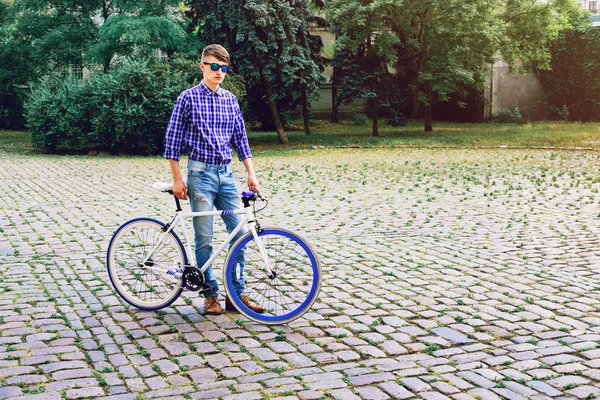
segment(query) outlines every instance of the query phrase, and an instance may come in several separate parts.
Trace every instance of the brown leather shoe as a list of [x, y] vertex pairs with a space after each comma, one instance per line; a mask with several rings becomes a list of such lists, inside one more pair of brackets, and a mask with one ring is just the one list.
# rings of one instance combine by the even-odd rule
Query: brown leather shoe
[[204, 302], [205, 306], [205, 314], [212, 315], [218, 315], [222, 314], [223, 311], [217, 296], [210, 296], [205, 298]]
[[[260, 314], [264, 313], [265, 309], [264, 307], [259, 304], [253, 302], [245, 295], [244, 295], [240, 297], [243, 304], [251, 310], [255, 312]], [[238, 311], [228, 297], [226, 295], [225, 300], [226, 310], [229, 311], [237, 312]]]

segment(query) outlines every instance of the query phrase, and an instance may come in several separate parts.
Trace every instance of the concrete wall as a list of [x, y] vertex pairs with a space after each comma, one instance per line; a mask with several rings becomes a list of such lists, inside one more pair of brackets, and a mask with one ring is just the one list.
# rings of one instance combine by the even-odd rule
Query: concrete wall
[[488, 91], [485, 96], [488, 102], [486, 109], [486, 118], [492, 117], [497, 115], [505, 108], [512, 110], [517, 106], [520, 110], [524, 107], [537, 105], [540, 98], [544, 95], [544, 91], [537, 77], [532, 71], [523, 76], [510, 73], [508, 65], [500, 60], [493, 67], [491, 82], [491, 93]]
[[[329, 83], [321, 84], [319, 92], [321, 97], [311, 102], [311, 110], [315, 118], [326, 120], [331, 119], [332, 109], [332, 85]], [[349, 105], [340, 106], [338, 109], [338, 113], [341, 118], [345, 118], [349, 114], [356, 111], [364, 111], [366, 102], [362, 100], [358, 100]]]

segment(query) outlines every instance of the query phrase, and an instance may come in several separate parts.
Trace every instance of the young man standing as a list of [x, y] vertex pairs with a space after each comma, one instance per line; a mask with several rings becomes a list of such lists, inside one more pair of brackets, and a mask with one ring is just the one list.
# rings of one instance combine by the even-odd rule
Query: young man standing
[[[203, 50], [200, 68], [203, 73], [203, 80], [199, 85], [184, 91], [178, 97], [166, 132], [164, 157], [169, 160], [173, 178], [173, 191], [176, 197], [185, 200], [189, 198], [192, 211], [210, 211], [215, 207], [219, 210], [240, 208], [240, 201], [234, 177], [230, 166], [233, 148], [245, 167], [248, 176], [247, 183], [250, 190], [259, 191], [260, 187], [253, 168], [250, 150], [243, 120], [237, 98], [230, 92], [220, 87], [229, 69], [230, 58], [226, 49], [219, 45], [213, 43]], [[194, 217], [195, 249], [197, 264], [200, 268], [212, 255], [213, 221], [212, 217]], [[219, 288], [210, 265], [204, 274], [206, 284], [211, 288], [204, 292], [205, 300], [205, 314], [218, 315], [223, 312], [218, 300]], [[259, 313], [264, 312], [264, 308], [241, 295], [244, 289], [243, 273], [234, 282], [236, 291], [248, 308]], [[182, 148], [188, 155], [188, 180], [187, 187], [182, 178], [179, 163]], [[229, 233], [237, 226], [240, 217], [236, 215], [222, 215]], [[243, 271], [244, 255], [240, 254], [236, 261]], [[225, 308], [234, 310], [227, 298]], [[242, 229], [233, 241], [244, 233]]]

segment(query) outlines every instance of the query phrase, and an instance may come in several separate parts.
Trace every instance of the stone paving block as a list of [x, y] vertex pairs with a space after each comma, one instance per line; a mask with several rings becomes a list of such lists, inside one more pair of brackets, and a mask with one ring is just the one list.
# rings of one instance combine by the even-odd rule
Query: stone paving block
[[438, 392], [422, 392], [418, 394], [420, 395], [419, 396], [426, 400], [450, 400], [450, 398]]
[[390, 396], [389, 396], [379, 388], [372, 386], [366, 386], [355, 389], [356, 391], [360, 397], [360, 398], [364, 399], [375, 400], [383, 400], [390, 399]]
[[417, 393], [419, 392], [431, 390], [431, 389], [430, 385], [429, 385], [418, 378], [402, 378], [401, 382], [407, 389], [413, 392]]
[[77, 389], [73, 389], [67, 390], [66, 394], [67, 398], [71, 399], [92, 398], [102, 396], [105, 394], [103, 389], [99, 387], [91, 387], [93, 388]]
[[497, 395], [489, 390], [482, 388], [477, 388], [469, 391], [469, 394], [476, 396], [481, 399], [486, 400], [499, 400], [502, 398]]
[[567, 375], [569, 376], [564, 376], [548, 380], [549, 381], [545, 382], [554, 387], [561, 389], [567, 388], [572, 385], [581, 385], [586, 384], [590, 381], [587, 379], [579, 376]]
[[490, 389], [495, 393], [498, 394], [503, 398], [505, 398], [511, 400], [526, 400], [526, 398], [507, 389], [499, 388], [492, 388], [494, 389]]
[[565, 392], [578, 398], [595, 398], [599, 396], [600, 396], [600, 388], [594, 386], [584, 385], [585, 386], [580, 386], [573, 389], [568, 390]]
[[494, 387], [495, 385], [493, 382], [476, 373], [469, 371], [463, 371], [456, 374], [460, 377], [476, 386], [488, 389]]

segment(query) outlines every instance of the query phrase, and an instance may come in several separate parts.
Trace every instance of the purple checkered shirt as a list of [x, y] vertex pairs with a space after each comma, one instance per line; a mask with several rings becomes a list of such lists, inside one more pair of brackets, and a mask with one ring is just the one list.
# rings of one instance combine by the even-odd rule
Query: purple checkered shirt
[[164, 144], [165, 148], [164, 157], [168, 159], [179, 160], [181, 152], [188, 153], [189, 159], [215, 165], [224, 165], [232, 162], [232, 149], [235, 149], [240, 161], [252, 157], [247, 138], [244, 123], [237, 99], [232, 93], [219, 87], [216, 92], [212, 92], [202, 81], [199, 85], [184, 91], [178, 96], [167, 130]]

